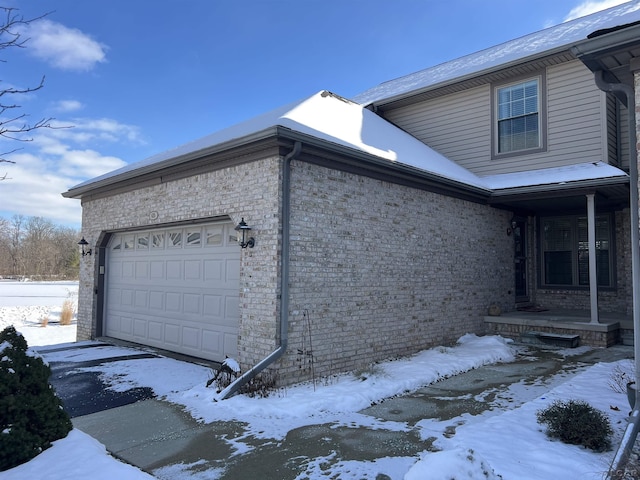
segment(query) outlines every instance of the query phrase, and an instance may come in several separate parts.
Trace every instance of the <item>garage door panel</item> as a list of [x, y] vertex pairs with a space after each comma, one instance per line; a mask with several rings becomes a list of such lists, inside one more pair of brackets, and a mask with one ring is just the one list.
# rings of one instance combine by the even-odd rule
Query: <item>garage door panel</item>
[[147, 261], [136, 261], [135, 264], [135, 274], [136, 280], [143, 280], [148, 278], [149, 276], [148, 267], [149, 262]]
[[178, 280], [182, 279], [182, 260], [166, 260], [167, 280]]
[[159, 291], [150, 291], [149, 294], [149, 308], [153, 310], [157, 310], [161, 311], [165, 309], [164, 300], [164, 293]]
[[224, 317], [228, 319], [239, 319], [240, 314], [239, 307], [239, 297], [230, 295], [225, 298], [225, 312]]
[[132, 320], [130, 316], [120, 316], [120, 331], [126, 334], [131, 335], [132, 335]]
[[148, 292], [145, 290], [136, 290], [135, 293], [135, 302], [134, 306], [138, 308], [142, 307], [143, 308], [148, 308], [148, 304], [147, 299]]
[[224, 279], [224, 275], [223, 274], [225, 265], [223, 259], [218, 259], [214, 260], [204, 260], [204, 280], [209, 281], [220, 281]]
[[222, 351], [222, 347], [221, 342], [222, 335], [219, 331], [204, 330], [202, 333], [202, 347], [203, 351], [213, 354], [219, 355]]
[[185, 280], [201, 280], [201, 260], [189, 260], [184, 262], [184, 268]]
[[112, 314], [109, 319], [105, 326], [105, 331], [104, 333], [108, 336], [116, 336], [114, 335], [121, 331], [120, 324], [120, 315]]
[[122, 290], [121, 291], [121, 305], [124, 306], [132, 306], [133, 304], [133, 290], [124, 289]]
[[165, 332], [164, 341], [168, 344], [174, 345], [175, 346], [179, 346], [180, 342], [180, 326], [172, 324], [165, 324]]
[[149, 321], [148, 326], [148, 338], [152, 341], [161, 343], [163, 339], [163, 325], [161, 322], [153, 321]]
[[164, 272], [165, 262], [160, 260], [154, 260], [149, 263], [149, 278], [152, 280], [164, 280], [165, 277]]
[[225, 352], [229, 352], [226, 354], [233, 358], [237, 358], [238, 353], [237, 346], [237, 336], [231, 333], [224, 334], [224, 345], [223, 347]]
[[143, 339], [147, 339], [147, 322], [144, 320], [139, 318], [135, 318], [133, 322], [133, 335], [138, 338]]
[[166, 308], [167, 312], [171, 312], [180, 313], [182, 310], [182, 296], [180, 293], [172, 292], [166, 292]]
[[122, 272], [122, 262], [120, 261], [113, 260], [109, 265], [109, 270], [114, 277], [117, 278], [121, 278], [123, 277]]
[[122, 291], [118, 288], [114, 288], [110, 289], [109, 294], [106, 299], [107, 307], [111, 307], [119, 305], [122, 303], [121, 295]]
[[134, 278], [135, 266], [134, 262], [130, 261], [124, 261], [121, 266], [122, 270], [122, 278], [125, 279], [132, 279]]
[[112, 237], [108, 251], [106, 274], [105, 335], [221, 362], [227, 356], [236, 356], [239, 318], [239, 284], [240, 250], [232, 240], [233, 224], [220, 224], [121, 234], [117, 234]]
[[240, 273], [240, 262], [239, 258], [237, 259], [230, 259], [226, 260], [226, 270], [225, 268], [227, 282], [239, 282], [240, 278], [239, 271]]
[[204, 315], [213, 317], [218, 318], [223, 316], [223, 311], [222, 307], [223, 303], [222, 304], [223, 297], [219, 295], [205, 295], [203, 301], [204, 299]]
[[200, 303], [201, 297], [200, 295], [190, 294], [183, 294], [183, 304], [184, 306], [183, 313], [188, 314], [196, 314], [200, 315], [201, 313]]
[[189, 327], [183, 327], [182, 332], [182, 345], [186, 348], [196, 350], [200, 350], [200, 329], [193, 328]]

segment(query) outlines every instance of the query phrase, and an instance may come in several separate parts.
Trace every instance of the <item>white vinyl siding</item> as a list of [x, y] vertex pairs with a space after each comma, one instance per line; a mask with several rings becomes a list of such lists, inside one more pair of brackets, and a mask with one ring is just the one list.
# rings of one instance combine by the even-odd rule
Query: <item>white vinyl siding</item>
[[454, 94], [415, 104], [385, 113], [385, 117], [435, 150], [468, 169], [474, 172], [481, 170], [490, 158], [491, 146], [491, 119], [490, 86], [486, 85]]
[[619, 126], [618, 132], [619, 138], [618, 148], [619, 167], [629, 172], [629, 144], [630, 136], [628, 116], [628, 109], [618, 101], [617, 101]]
[[491, 85], [483, 86], [385, 112], [385, 117], [450, 159], [479, 175], [488, 175], [554, 167], [586, 162], [607, 161], [605, 119], [606, 107], [604, 94], [595, 85], [592, 73], [578, 60], [548, 67], [546, 71], [546, 117], [541, 120], [546, 126], [547, 137], [545, 151], [492, 159], [491, 126]]
[[585, 162], [607, 161], [606, 142], [606, 96], [596, 86], [591, 72], [579, 62], [572, 62], [549, 69], [548, 78], [548, 153], [540, 159], [545, 162], [544, 167], [559, 166]]
[[606, 96], [607, 131], [606, 141], [607, 143], [607, 154], [609, 159], [609, 163], [616, 166], [620, 166], [620, 162], [621, 160], [619, 156], [620, 148], [619, 141], [620, 137], [618, 128], [619, 127], [617, 101], [613, 95], [610, 94]]

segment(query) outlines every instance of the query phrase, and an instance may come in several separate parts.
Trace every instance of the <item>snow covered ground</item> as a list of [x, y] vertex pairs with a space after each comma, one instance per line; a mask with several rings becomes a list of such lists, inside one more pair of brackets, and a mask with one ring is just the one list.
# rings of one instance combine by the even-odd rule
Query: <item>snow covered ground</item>
[[[599, 453], [549, 440], [536, 422], [535, 413], [557, 399], [583, 399], [608, 415], [615, 431], [613, 442], [616, 446], [624, 430], [629, 409], [626, 396], [611, 389], [614, 372], [631, 368], [629, 360], [615, 363], [601, 363], [554, 383], [556, 388], [534, 397], [521, 385], [510, 393], [519, 407], [473, 416], [466, 414], [448, 422], [426, 419], [417, 424], [423, 438], [437, 437], [436, 446], [440, 452], [425, 452], [418, 457], [380, 458], [373, 462], [327, 462], [327, 458], [311, 459], [300, 480], [310, 478], [371, 479], [381, 472], [396, 480], [493, 479], [516, 480], [581, 479], [602, 479], [614, 452]], [[410, 427], [400, 422], [382, 422], [357, 412], [373, 402], [411, 390], [451, 375], [493, 362], [508, 362], [514, 358], [515, 349], [502, 338], [465, 335], [456, 347], [437, 347], [409, 358], [379, 364], [364, 376], [343, 375], [317, 385], [301, 384], [284, 389], [266, 399], [239, 396], [217, 403], [212, 402], [212, 391], [204, 386], [210, 375], [210, 369], [166, 358], [113, 362], [97, 367], [112, 389], [126, 389], [135, 386], [151, 386], [159, 397], [183, 406], [198, 420], [208, 423], [220, 420], [238, 420], [249, 424], [246, 434], [278, 440], [297, 427], [322, 423], [404, 429]], [[33, 347], [74, 342], [76, 325], [61, 326], [56, 322], [63, 300], [77, 296], [77, 283], [0, 282], [0, 329], [12, 323]], [[110, 456], [99, 442], [75, 428], [69, 435], [28, 463], [0, 473], [0, 480], [13, 480], [148, 479], [153, 477]], [[215, 480], [220, 472], [210, 471], [192, 475], [186, 465], [178, 465], [153, 472], [159, 479]], [[82, 361], [97, 349], [76, 350], [73, 354], [47, 351], [41, 348], [48, 360]], [[230, 439], [239, 455], [251, 448], [240, 439]], [[442, 434], [453, 422], [458, 424], [454, 437]], [[39, 326], [45, 314], [50, 318], [47, 327]], [[104, 358], [110, 355], [109, 347], [100, 349]], [[113, 357], [119, 347], [113, 347]]]

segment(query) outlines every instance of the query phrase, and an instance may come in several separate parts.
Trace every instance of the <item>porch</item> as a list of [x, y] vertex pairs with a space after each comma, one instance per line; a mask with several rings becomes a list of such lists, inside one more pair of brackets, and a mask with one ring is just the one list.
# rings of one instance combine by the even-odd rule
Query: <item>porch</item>
[[521, 342], [565, 344], [569, 346], [584, 345], [598, 347], [607, 347], [617, 344], [633, 345], [633, 321], [632, 316], [618, 313], [600, 313], [599, 318], [599, 323], [590, 323], [591, 316], [589, 310], [548, 310], [541, 308], [531, 308], [502, 313], [498, 316], [485, 316], [484, 320], [487, 334], [495, 334]]

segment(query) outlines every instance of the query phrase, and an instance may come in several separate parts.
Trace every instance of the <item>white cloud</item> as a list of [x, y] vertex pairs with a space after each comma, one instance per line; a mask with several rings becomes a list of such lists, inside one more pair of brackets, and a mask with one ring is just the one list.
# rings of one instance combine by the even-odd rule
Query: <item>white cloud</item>
[[81, 223], [81, 211], [80, 202], [72, 201], [61, 196], [61, 192], [67, 190], [74, 182], [69, 179], [50, 170], [50, 166], [43, 160], [28, 154], [12, 155], [17, 164], [7, 167], [8, 179], [0, 182], [0, 194], [3, 199], [3, 209], [8, 211], [15, 212], [28, 216], [38, 216], [46, 218], [61, 224], [76, 226]]
[[66, 225], [79, 225], [81, 221], [81, 211], [80, 202], [62, 197], [61, 193], [84, 180], [107, 172], [125, 165], [125, 162], [118, 158], [110, 156], [104, 156], [94, 150], [75, 150], [59, 144], [57, 149], [51, 149], [38, 155], [21, 153], [11, 154], [11, 159], [17, 163], [8, 166], [0, 174], [8, 173], [8, 179], [0, 182], [0, 195], [3, 199], [2, 209], [20, 213], [27, 216], [41, 216]]
[[75, 128], [37, 130], [33, 136], [33, 141], [21, 144], [0, 138], [0, 151], [8, 151], [15, 148], [23, 148], [4, 157], [17, 163], [13, 164], [0, 164], [0, 177], [7, 173], [8, 179], [0, 182], [0, 196], [2, 203], [0, 210], [19, 213], [28, 216], [40, 216], [65, 225], [79, 226], [81, 221], [81, 207], [78, 201], [64, 198], [61, 194], [79, 183], [126, 165], [125, 161], [115, 156], [102, 154], [99, 150], [100, 146], [106, 143], [141, 143], [138, 127], [122, 124], [114, 120], [103, 118], [59, 123], [64, 124], [75, 123]]
[[84, 104], [76, 100], [61, 100], [56, 102], [53, 107], [55, 111], [65, 113], [78, 111], [84, 109]]
[[72, 142], [83, 145], [93, 144], [97, 142], [106, 143], [120, 142], [124, 141], [136, 144], [144, 144], [139, 127], [132, 125], [124, 124], [112, 119], [106, 118], [92, 119], [94, 118], [75, 118], [70, 120], [60, 121], [57, 120], [50, 123], [57, 128], [47, 131], [46, 138], [55, 138], [62, 141]]
[[586, 0], [572, 9], [562, 22], [565, 22], [607, 9], [627, 2], [630, 0]]
[[44, 19], [29, 24], [23, 36], [29, 38], [27, 52], [45, 61], [56, 68], [75, 71], [87, 71], [91, 69], [98, 63], [106, 61], [106, 46], [94, 40], [88, 35], [77, 29], [67, 27], [59, 23]]

